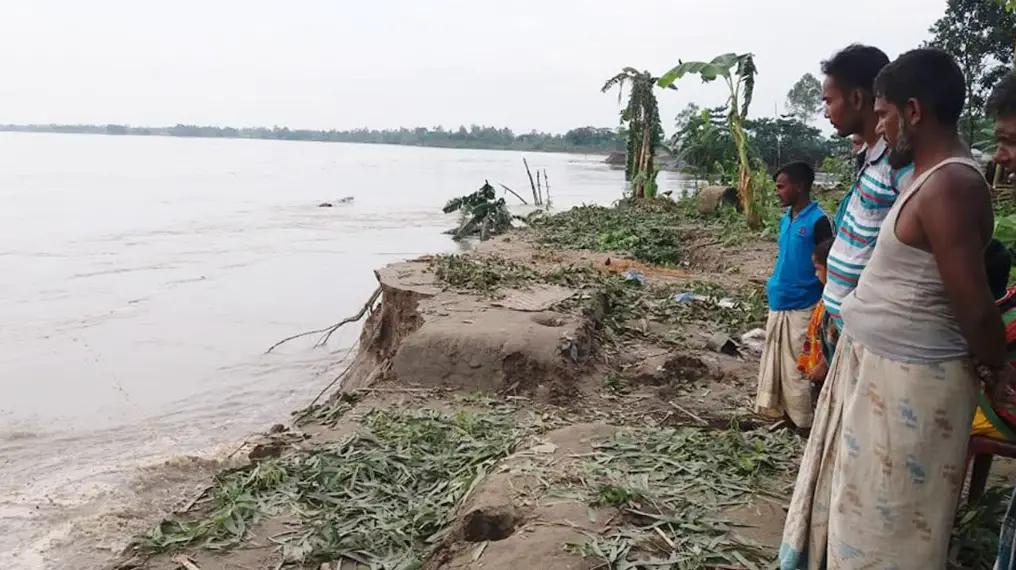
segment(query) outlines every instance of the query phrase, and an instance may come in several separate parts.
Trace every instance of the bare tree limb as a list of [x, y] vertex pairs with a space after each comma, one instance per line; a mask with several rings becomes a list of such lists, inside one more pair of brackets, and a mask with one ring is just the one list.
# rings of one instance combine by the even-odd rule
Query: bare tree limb
[[544, 170], [543, 175], [545, 190], [546, 188], [546, 195], [545, 206], [550, 209], [551, 206], [551, 199], [549, 179], [545, 168]]
[[358, 321], [364, 316], [368, 309], [372, 309], [373, 306], [381, 296], [382, 291], [381, 287], [378, 287], [356, 315], [347, 318], [330, 328], [315, 345], [315, 347], [325, 346], [333, 333], [346, 324]]
[[709, 425], [707, 421], [702, 418], [689, 410], [671, 401], [667, 403], [687, 416], [695, 420], [700, 424], [705, 426]]
[[540, 206], [541, 202], [532, 173], [531, 172], [527, 161], [525, 157], [523, 157], [523, 160], [529, 180], [530, 181], [535, 205]]
[[331, 326], [290, 336], [272, 345], [266, 352], [266, 354], [271, 353], [274, 349], [283, 344], [290, 341], [307, 336], [318, 334], [324, 334], [314, 345], [315, 348], [325, 345], [332, 334], [344, 325], [359, 321], [380, 297], [382, 291], [379, 286], [373, 293], [369, 299], [355, 315], [348, 317], [337, 323]]
[[500, 186], [505, 190], [513, 195], [520, 200], [523, 204], [528, 205], [528, 202], [518, 194], [514, 191], [503, 184], [499, 183]]

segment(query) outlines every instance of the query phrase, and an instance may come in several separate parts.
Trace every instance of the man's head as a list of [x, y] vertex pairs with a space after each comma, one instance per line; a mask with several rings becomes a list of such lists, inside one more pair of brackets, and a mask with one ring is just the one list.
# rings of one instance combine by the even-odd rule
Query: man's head
[[889, 61], [885, 53], [874, 47], [855, 44], [849, 46], [822, 63], [822, 71], [825, 76], [822, 86], [822, 96], [825, 103], [825, 115], [841, 137], [862, 133], [865, 115], [870, 115], [873, 103], [872, 87], [876, 76]]
[[936, 138], [957, 136], [957, 123], [962, 112], [966, 91], [963, 73], [952, 56], [940, 49], [922, 48], [907, 52], [885, 67], [875, 80], [875, 113], [878, 118], [877, 131], [885, 137], [890, 149], [889, 160], [891, 167], [900, 168], [912, 162], [915, 151], [922, 145]]
[[852, 155], [856, 155], [860, 153], [865, 146], [865, 142], [863, 138], [860, 134], [856, 133], [850, 136], [851, 146], [851, 151]]
[[993, 159], [995, 163], [1003, 166], [1010, 172], [1016, 172], [1016, 75], [1009, 73], [994, 88], [987, 102], [987, 113], [995, 119], [995, 136], [997, 143], [997, 149]]
[[1003, 298], [1007, 292], [1008, 280], [1012, 264], [1011, 254], [1001, 241], [995, 239], [991, 239], [985, 251], [985, 265], [990, 289], [995, 300]]
[[810, 199], [810, 192], [815, 176], [813, 168], [806, 163], [797, 161], [789, 163], [783, 166], [774, 174], [773, 179], [776, 184], [777, 193], [781, 206], [788, 207]]
[[813, 251], [812, 259], [815, 270], [815, 275], [823, 285], [826, 283], [827, 275], [827, 267], [828, 259], [834, 239], [830, 238], [816, 245]]

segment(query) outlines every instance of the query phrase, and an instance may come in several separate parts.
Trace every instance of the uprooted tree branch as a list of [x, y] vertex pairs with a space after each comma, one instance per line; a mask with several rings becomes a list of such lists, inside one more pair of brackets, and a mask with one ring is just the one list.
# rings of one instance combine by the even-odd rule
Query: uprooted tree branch
[[314, 343], [313, 347], [318, 348], [326, 345], [332, 335], [340, 328], [345, 325], [359, 321], [367, 314], [368, 310], [373, 311], [373, 307], [380, 297], [382, 293], [381, 287], [377, 287], [368, 300], [357, 313], [352, 316], [346, 318], [331, 326], [320, 329], [305, 332], [288, 337], [272, 345], [266, 352], [266, 354], [270, 353], [276, 348], [290, 341], [308, 336], [319, 334], [323, 335]]

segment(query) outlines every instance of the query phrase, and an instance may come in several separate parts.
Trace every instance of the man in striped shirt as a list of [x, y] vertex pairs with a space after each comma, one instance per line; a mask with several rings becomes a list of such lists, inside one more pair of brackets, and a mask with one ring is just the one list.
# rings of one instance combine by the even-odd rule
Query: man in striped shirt
[[859, 170], [853, 187], [843, 198], [834, 221], [836, 237], [828, 258], [827, 282], [823, 295], [827, 313], [837, 332], [842, 329], [840, 307], [843, 300], [856, 286], [861, 273], [870, 257], [883, 220], [902, 189], [909, 183], [912, 166], [896, 170], [889, 165], [887, 142], [875, 131], [878, 122], [874, 112], [873, 82], [880, 70], [889, 63], [888, 57], [878, 48], [854, 44], [847, 47], [821, 64], [825, 77], [822, 88], [826, 116], [840, 136], [859, 135], [865, 144], [864, 157], [859, 163]]

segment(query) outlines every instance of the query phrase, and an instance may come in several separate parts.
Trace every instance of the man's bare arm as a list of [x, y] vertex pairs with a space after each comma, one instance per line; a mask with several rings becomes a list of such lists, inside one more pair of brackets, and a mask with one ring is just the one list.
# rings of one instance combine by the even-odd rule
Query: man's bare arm
[[1006, 351], [1004, 325], [989, 288], [984, 260], [984, 234], [990, 232], [992, 206], [988, 189], [982, 179], [949, 169], [943, 169], [926, 183], [928, 187], [923, 189], [918, 213], [920, 224], [934, 256], [957, 321], [974, 357], [980, 362], [1000, 371], [1003, 365]]

